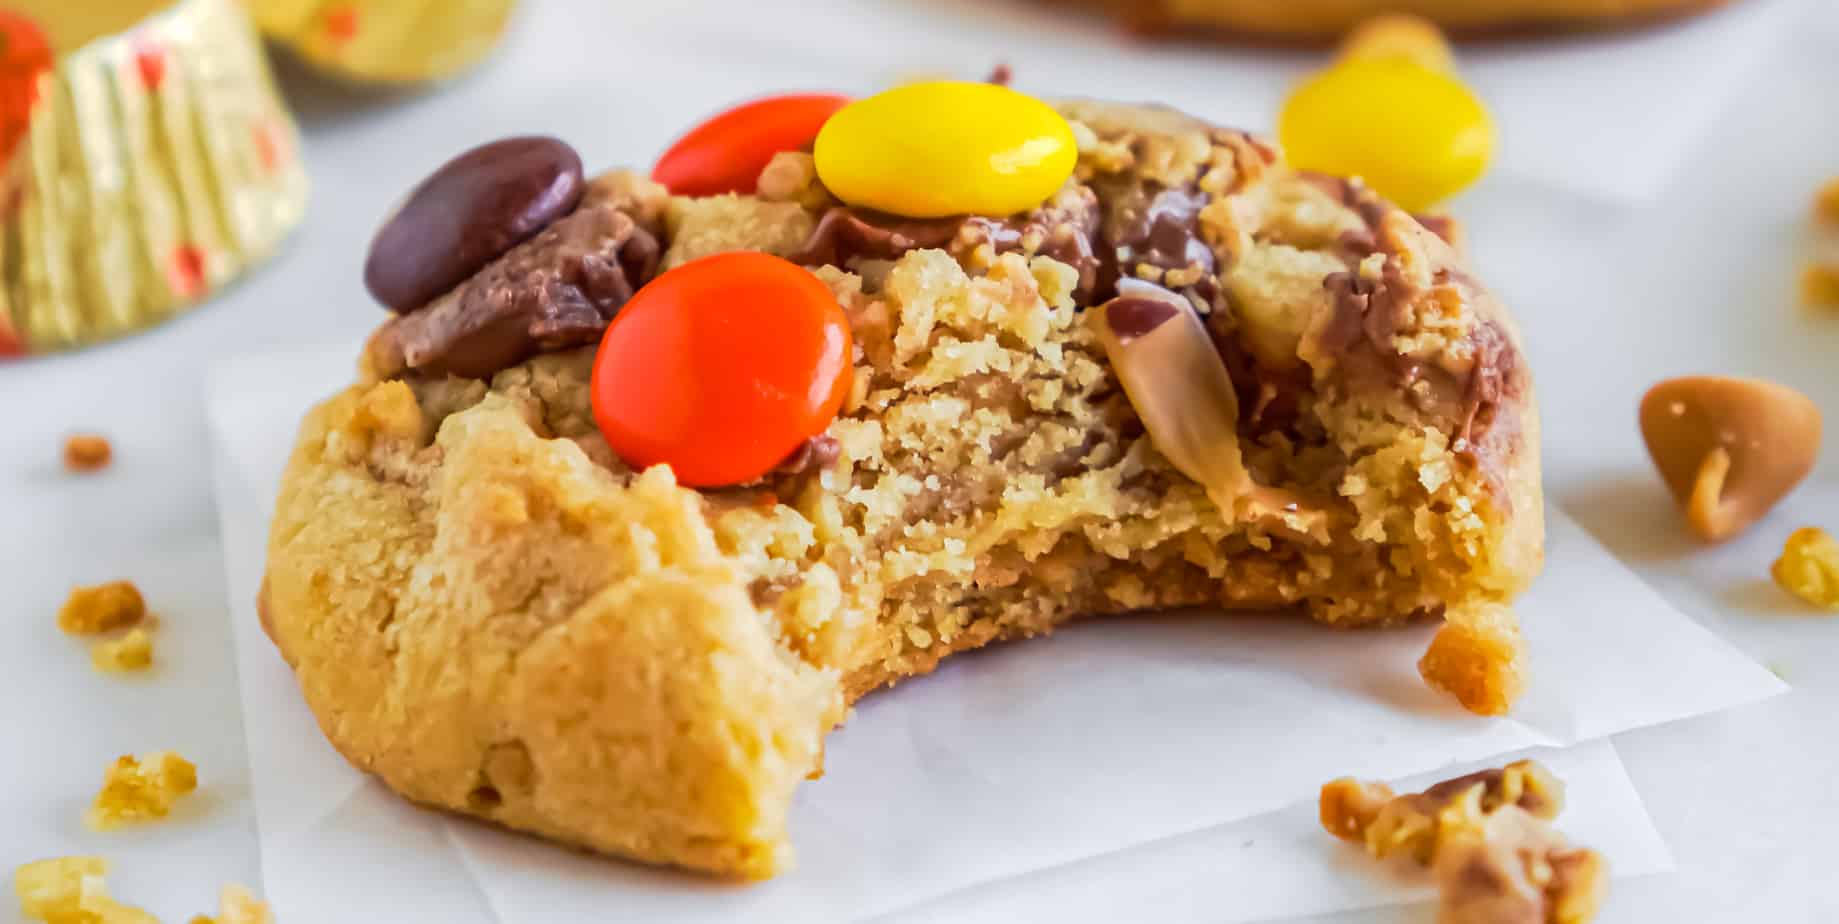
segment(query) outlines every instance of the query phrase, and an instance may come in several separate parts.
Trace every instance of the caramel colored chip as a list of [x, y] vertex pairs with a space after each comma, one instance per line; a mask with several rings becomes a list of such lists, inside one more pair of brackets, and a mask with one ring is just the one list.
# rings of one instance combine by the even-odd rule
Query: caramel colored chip
[[1664, 381], [1651, 388], [1641, 403], [1639, 420], [1649, 453], [1675, 499], [1683, 506], [1691, 532], [1707, 542], [1719, 542], [1734, 537], [1764, 515], [1808, 474], [1814, 464], [1821, 438], [1820, 410], [1803, 393], [1763, 380], [1715, 376], [1692, 376]]
[[64, 465], [67, 470], [75, 472], [93, 472], [106, 468], [112, 460], [112, 446], [106, 438], [99, 435], [89, 434], [77, 434], [67, 438], [64, 448]]
[[1120, 295], [1091, 313], [1090, 318], [1131, 403], [1158, 449], [1175, 467], [1203, 486], [1219, 508], [1230, 515], [1254, 487], [1244, 463], [1237, 430], [1239, 411], [1237, 393], [1203, 322], [1184, 297], [1156, 285], [1129, 280], [1119, 285]]
[[79, 635], [97, 634], [138, 624], [147, 616], [145, 601], [137, 588], [131, 581], [117, 581], [101, 585], [74, 589], [59, 611], [58, 622], [60, 629], [68, 634]]
[[1783, 552], [1772, 567], [1771, 574], [1775, 582], [1785, 590], [1810, 604], [1832, 610], [1839, 610], [1839, 542], [1824, 530], [1813, 527], [1798, 528], [1786, 541]]

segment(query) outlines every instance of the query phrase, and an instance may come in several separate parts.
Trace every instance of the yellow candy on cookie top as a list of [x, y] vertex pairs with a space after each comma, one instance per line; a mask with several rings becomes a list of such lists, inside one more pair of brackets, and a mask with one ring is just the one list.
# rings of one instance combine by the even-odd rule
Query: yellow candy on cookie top
[[846, 203], [904, 217], [931, 218], [962, 214], [1006, 215], [1026, 211], [1043, 203], [1071, 177], [1077, 156], [1075, 137], [1067, 120], [1042, 101], [999, 85], [956, 81], [932, 81], [899, 86], [848, 105], [831, 116], [817, 136], [813, 150], [818, 177], [831, 192]]
[[1494, 149], [1494, 123], [1482, 101], [1454, 74], [1448, 48], [1430, 26], [1405, 18], [1382, 20], [1355, 33], [1339, 60], [1298, 87], [1286, 101], [1279, 118], [1279, 139], [1291, 164], [1302, 169], [1363, 178], [1373, 189], [1411, 211], [1422, 211], [1468, 187], [1486, 171]]

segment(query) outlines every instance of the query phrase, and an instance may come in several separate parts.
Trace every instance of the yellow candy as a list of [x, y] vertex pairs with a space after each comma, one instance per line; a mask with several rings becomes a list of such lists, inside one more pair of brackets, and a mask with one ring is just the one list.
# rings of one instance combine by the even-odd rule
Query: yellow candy
[[1041, 101], [999, 85], [937, 80], [897, 87], [847, 105], [830, 118], [817, 136], [813, 153], [819, 178], [832, 193], [847, 203], [906, 217], [927, 218], [969, 213], [1004, 215], [1034, 209], [1059, 189], [1071, 174], [1078, 154], [1073, 133], [1065, 119]]
[[1410, 211], [1424, 210], [1471, 184], [1485, 172], [1495, 143], [1491, 118], [1480, 100], [1456, 77], [1405, 57], [1383, 56], [1345, 59], [1303, 83], [1286, 102], [1279, 121], [1279, 136], [1289, 162], [1299, 168], [1362, 178], [1378, 192]]

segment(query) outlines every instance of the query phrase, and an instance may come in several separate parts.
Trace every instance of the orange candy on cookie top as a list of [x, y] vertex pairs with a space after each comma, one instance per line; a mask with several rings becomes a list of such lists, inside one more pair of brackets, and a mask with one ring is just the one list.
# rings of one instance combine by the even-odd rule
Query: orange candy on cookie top
[[674, 268], [648, 283], [622, 308], [605, 333], [593, 366], [591, 397], [597, 423], [613, 451], [635, 468], [669, 463], [679, 482], [696, 487], [716, 487], [758, 480], [790, 457], [808, 440], [823, 433], [842, 406], [851, 382], [852, 342], [848, 321], [830, 289], [807, 269], [775, 256], [746, 251], [716, 254]]

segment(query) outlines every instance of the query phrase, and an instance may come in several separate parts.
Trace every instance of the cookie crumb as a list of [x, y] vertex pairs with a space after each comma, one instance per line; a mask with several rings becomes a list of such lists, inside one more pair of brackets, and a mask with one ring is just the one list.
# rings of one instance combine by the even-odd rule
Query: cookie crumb
[[103, 858], [94, 856], [70, 856], [30, 862], [17, 868], [14, 877], [14, 887], [21, 911], [27, 918], [41, 921], [78, 913], [82, 884], [86, 877], [101, 877], [107, 873], [107, 863]]
[[140, 624], [147, 614], [144, 598], [132, 581], [116, 581], [91, 587], [80, 587], [73, 590], [59, 611], [58, 624], [61, 630], [71, 635], [87, 635], [98, 634]]
[[820, 210], [836, 203], [817, 176], [813, 155], [803, 152], [781, 152], [774, 155], [762, 171], [757, 182], [757, 194], [760, 199], [771, 202], [795, 202], [810, 210]]
[[177, 798], [197, 789], [196, 768], [192, 763], [169, 750], [136, 757], [123, 755], [108, 769], [103, 786], [85, 817], [86, 824], [94, 830], [109, 830], [129, 824], [153, 820], [166, 817]]
[[1815, 194], [1813, 209], [1816, 221], [1828, 225], [1839, 226], [1839, 176], [1825, 182]]
[[1810, 262], [1803, 268], [1800, 283], [1801, 301], [1806, 305], [1812, 307], [1839, 308], [1839, 268], [1819, 262]]
[[1787, 540], [1782, 553], [1771, 568], [1771, 575], [1777, 585], [1798, 598], [1815, 606], [1839, 611], [1839, 542], [1824, 530], [1816, 527], [1804, 527], [1793, 532]]
[[64, 443], [63, 459], [66, 470], [74, 472], [94, 472], [106, 468], [112, 460], [112, 446], [107, 438], [94, 434], [76, 434], [68, 437]]
[[93, 856], [74, 856], [37, 861], [23, 865], [16, 870], [14, 884], [21, 911], [26, 919], [54, 924], [159, 924], [157, 917], [141, 909], [121, 904], [107, 894], [105, 877], [108, 865], [102, 858]]
[[275, 918], [268, 904], [257, 898], [245, 887], [232, 883], [224, 887], [220, 895], [218, 916], [195, 915], [188, 924], [274, 924]]
[[1451, 611], [1418, 665], [1421, 677], [1432, 687], [1452, 695], [1469, 711], [1484, 715], [1504, 715], [1525, 686], [1525, 650], [1514, 612], [1503, 604], [1487, 603], [1461, 612]]
[[144, 628], [136, 627], [118, 639], [96, 642], [90, 649], [92, 666], [98, 671], [106, 673], [119, 673], [143, 670], [152, 665], [153, 645], [151, 634]]
[[1439, 783], [1419, 793], [1396, 797], [1384, 783], [1364, 783], [1347, 777], [1323, 786], [1318, 809], [1324, 828], [1338, 838], [1363, 844], [1376, 859], [1402, 855], [1433, 869], [1440, 893], [1439, 924], [1497, 924], [1502, 921], [1584, 923], [1595, 917], [1607, 888], [1607, 867], [1600, 853], [1570, 846], [1548, 823], [1562, 808], [1562, 784], [1536, 761], [1519, 761], [1501, 768], [1478, 772]]

